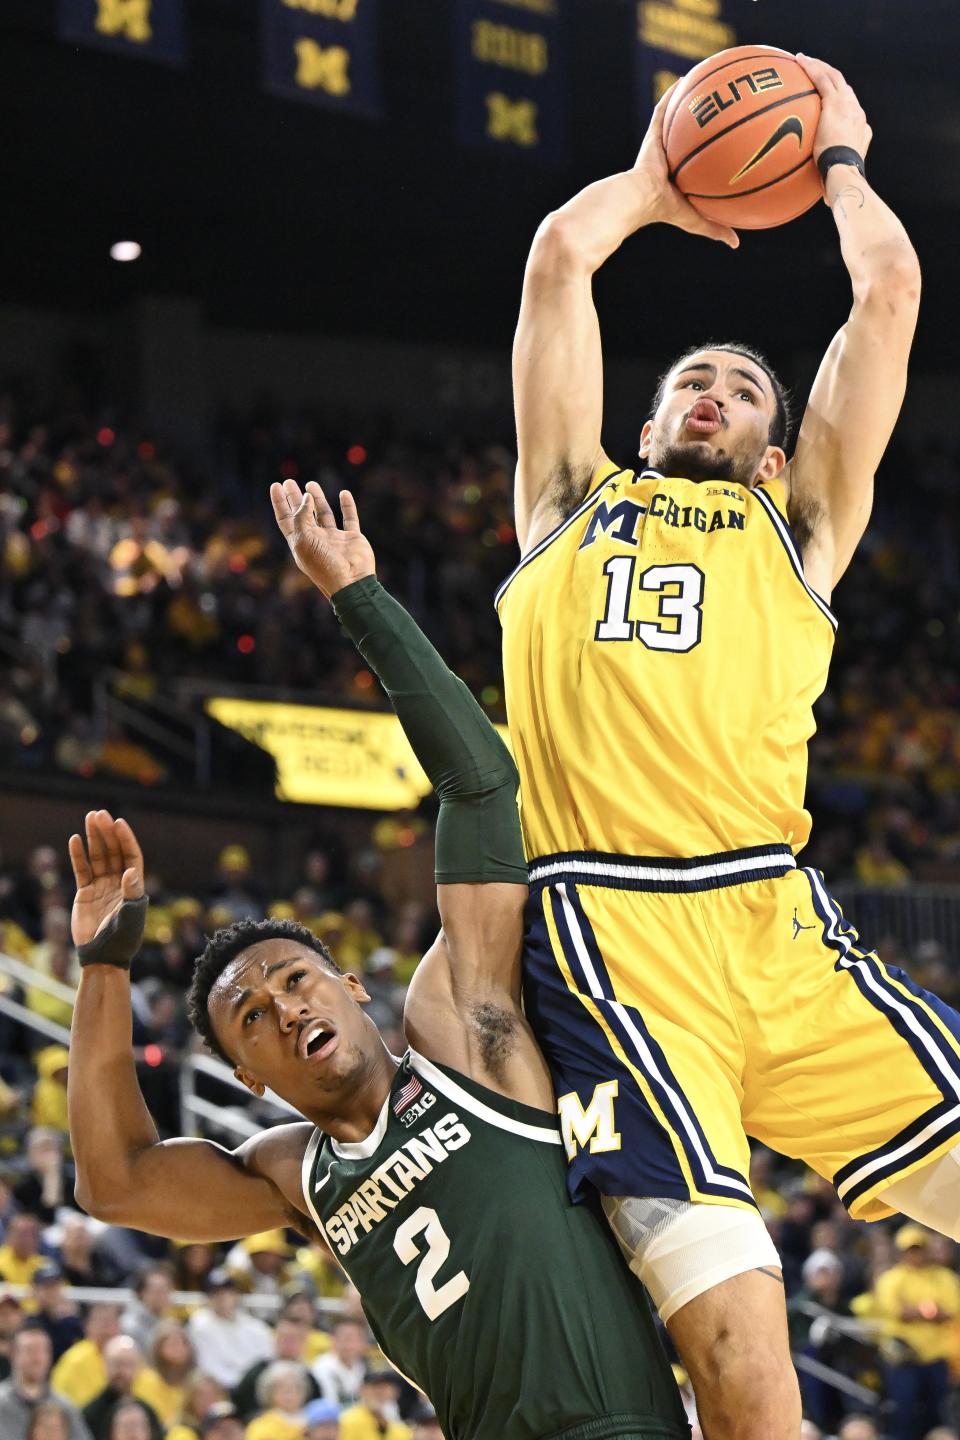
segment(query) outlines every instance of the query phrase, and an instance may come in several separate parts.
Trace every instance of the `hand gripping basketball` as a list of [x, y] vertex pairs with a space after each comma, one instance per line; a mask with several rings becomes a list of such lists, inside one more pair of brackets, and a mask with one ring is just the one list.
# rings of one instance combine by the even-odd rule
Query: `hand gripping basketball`
[[872, 130], [855, 93], [840, 71], [820, 60], [798, 53], [797, 58], [818, 92], [821, 100], [821, 114], [814, 141], [814, 158], [818, 161], [823, 151], [836, 147], [846, 147], [854, 150], [864, 160], [872, 138]]
[[664, 122], [676, 87], [672, 86], [656, 105], [633, 171], [644, 176], [652, 183], [657, 200], [653, 220], [672, 225], [688, 232], [720, 241], [735, 249], [739, 247], [739, 238], [733, 229], [708, 218], [695, 209], [671, 181], [667, 157], [664, 146]]

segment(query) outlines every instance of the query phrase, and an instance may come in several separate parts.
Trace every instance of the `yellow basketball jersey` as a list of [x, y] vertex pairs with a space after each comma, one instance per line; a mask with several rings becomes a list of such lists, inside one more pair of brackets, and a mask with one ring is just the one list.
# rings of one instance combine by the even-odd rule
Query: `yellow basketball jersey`
[[581, 506], [523, 559], [496, 595], [504, 636], [504, 673], [510, 733], [521, 778], [521, 809], [528, 859], [576, 850], [689, 858], [777, 842], [799, 850], [809, 836], [810, 817], [803, 804], [813, 704], [825, 686], [836, 624], [829, 607], [806, 585], [800, 557], [786, 520], [784, 488], [779, 479], [753, 490], [734, 483], [664, 478], [650, 469], [639, 474], [603, 464]]

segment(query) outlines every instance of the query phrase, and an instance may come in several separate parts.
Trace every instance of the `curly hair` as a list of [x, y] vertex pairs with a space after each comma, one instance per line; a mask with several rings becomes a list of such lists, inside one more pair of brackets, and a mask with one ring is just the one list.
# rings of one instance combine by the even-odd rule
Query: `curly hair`
[[655, 415], [664, 397], [669, 377], [682, 362], [703, 351], [718, 351], [735, 354], [751, 361], [764, 371], [772, 386], [776, 407], [769, 429], [769, 444], [786, 449], [793, 423], [790, 393], [763, 354], [751, 346], [726, 342], [710, 343], [689, 348], [671, 362], [659, 377], [649, 413], [651, 418]]
[[208, 1003], [211, 989], [226, 967], [238, 954], [255, 945], [273, 939], [285, 939], [294, 941], [314, 951], [329, 969], [338, 975], [342, 973], [330, 951], [307, 927], [292, 919], [255, 921], [243, 919], [208, 936], [205, 950], [196, 960], [187, 1002], [189, 1018], [195, 1029], [212, 1052], [229, 1064], [235, 1063], [218, 1041], [209, 1014]]

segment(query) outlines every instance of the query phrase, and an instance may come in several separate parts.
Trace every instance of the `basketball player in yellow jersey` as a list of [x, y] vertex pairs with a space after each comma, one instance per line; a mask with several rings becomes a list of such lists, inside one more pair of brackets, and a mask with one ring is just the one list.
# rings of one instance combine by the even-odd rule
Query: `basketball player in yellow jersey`
[[874, 1220], [897, 1210], [960, 1237], [960, 1016], [878, 961], [842, 917], [821, 876], [796, 865], [811, 824], [803, 803], [812, 704], [825, 686], [836, 623], [828, 602], [869, 520], [874, 473], [900, 410], [920, 291], [918, 262], [902, 225], [863, 177], [870, 130], [854, 94], [836, 69], [802, 58], [823, 101], [816, 152], [853, 290], [853, 308], [820, 367], [790, 464], [786, 463], [787, 414], [781, 384], [756, 352], [724, 344], [686, 353], [665, 375], [642, 430], [639, 471], [619, 467], [601, 451], [601, 346], [590, 276], [632, 232], [657, 221], [735, 245], [735, 234], [701, 218], [669, 183], [658, 107], [634, 169], [594, 183], [542, 223], [528, 260], [514, 360], [519, 450], [516, 508], [523, 560], [499, 593], [508, 712], [518, 766], [530, 877], [526, 971], [527, 1010], [553, 1070], [575, 1196], [595, 1188], [630, 1262], [651, 1291], [692, 1379], [708, 1440], [796, 1440], [801, 1406], [789, 1354], [779, 1260], [749, 1191], [747, 1135], [807, 1163], [832, 1180], [853, 1216]]

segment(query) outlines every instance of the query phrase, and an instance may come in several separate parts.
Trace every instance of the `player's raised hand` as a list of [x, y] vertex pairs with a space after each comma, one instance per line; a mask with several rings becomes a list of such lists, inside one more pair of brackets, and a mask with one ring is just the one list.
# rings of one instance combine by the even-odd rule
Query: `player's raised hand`
[[665, 115], [674, 87], [672, 85], [661, 98], [654, 110], [634, 168], [647, 174], [656, 184], [658, 196], [657, 210], [653, 218], [658, 222], [669, 224], [693, 234], [720, 241], [735, 249], [739, 247], [739, 238], [735, 230], [706, 218], [700, 214], [671, 182], [663, 136]]
[[796, 58], [819, 93], [821, 101], [821, 112], [814, 143], [814, 159], [818, 158], [828, 147], [845, 146], [854, 149], [861, 157], [865, 157], [872, 138], [872, 130], [855, 92], [840, 71], [820, 60], [798, 53]]
[[119, 908], [123, 901], [139, 899], [144, 896], [144, 869], [142, 853], [130, 825], [122, 818], [115, 819], [105, 810], [87, 813], [85, 820], [86, 844], [78, 834], [71, 835], [68, 848], [77, 888], [72, 911], [72, 937], [76, 946], [88, 944]]
[[275, 517], [298, 566], [328, 599], [339, 590], [358, 580], [375, 574], [375, 559], [371, 546], [361, 532], [357, 509], [351, 493], [345, 489], [339, 494], [343, 526], [339, 527], [321, 487], [314, 481], [308, 483], [304, 494], [295, 480], [287, 479], [282, 484], [272, 483], [270, 491]]

